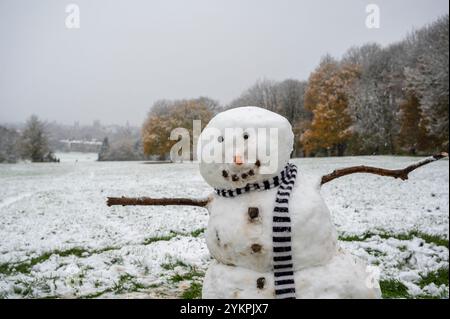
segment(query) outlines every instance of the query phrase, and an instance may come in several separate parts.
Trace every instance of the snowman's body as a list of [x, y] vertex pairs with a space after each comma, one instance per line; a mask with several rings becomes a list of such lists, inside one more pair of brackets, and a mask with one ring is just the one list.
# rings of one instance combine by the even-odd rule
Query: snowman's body
[[[252, 191], [236, 197], [223, 197], [213, 194], [207, 208], [211, 212], [206, 235], [207, 246], [214, 259], [205, 276], [203, 288], [203, 298], [275, 298], [273, 267], [272, 219], [277, 187], [266, 190]], [[366, 266], [358, 260], [338, 247], [336, 233], [329, 211], [320, 194], [320, 184], [317, 178], [309, 177], [302, 173], [301, 167], [289, 199], [289, 212], [291, 220], [291, 241], [296, 293], [297, 298], [375, 298], [380, 296], [379, 288], [373, 288], [366, 272]], [[200, 169], [202, 174], [213, 187], [224, 187], [232, 183], [228, 175], [219, 177], [214, 172], [214, 163]], [[271, 112], [257, 108], [243, 108], [254, 115], [249, 121], [262, 121], [257, 117]], [[287, 151], [279, 150], [279, 169], [285, 165], [289, 157], [285, 159]], [[231, 174], [239, 171], [232, 166], [223, 164], [215, 167], [218, 171], [229, 169]], [[255, 174], [251, 183], [260, 179], [256, 167], [249, 165], [241, 171], [255, 169]], [[216, 127], [223, 128], [220, 124], [228, 120], [211, 121]], [[285, 136], [280, 139], [289, 145], [291, 136]], [[280, 124], [278, 119], [272, 125], [284, 128], [285, 123]], [[240, 179], [235, 186], [240, 187], [246, 183]], [[290, 124], [285, 133], [291, 131]], [[238, 112], [234, 109], [226, 112]]]
[[[320, 266], [309, 267], [295, 272], [295, 282], [297, 299], [323, 299], [327, 298], [336, 299], [352, 298], [361, 299], [369, 299], [380, 298], [380, 291], [376, 288], [369, 288], [372, 283], [365, 269], [365, 265], [347, 252], [339, 250], [330, 261]], [[259, 272], [244, 267], [228, 266], [214, 260], [210, 265], [204, 280], [202, 297], [206, 299], [270, 299], [275, 298], [274, 276], [272, 272]]]
[[[234, 265], [262, 272], [267, 272], [273, 270], [272, 237], [272, 217], [277, 189], [250, 192], [234, 198], [226, 198], [215, 195], [208, 207], [210, 215], [206, 236], [207, 245], [211, 254], [217, 261], [226, 265]], [[292, 253], [295, 270], [325, 264], [336, 254], [336, 236], [334, 226], [332, 225], [329, 212], [316, 187], [310, 178], [304, 178], [300, 171], [289, 202], [292, 232]], [[251, 218], [248, 211], [256, 208], [259, 216]], [[256, 248], [256, 252], [251, 249]]]

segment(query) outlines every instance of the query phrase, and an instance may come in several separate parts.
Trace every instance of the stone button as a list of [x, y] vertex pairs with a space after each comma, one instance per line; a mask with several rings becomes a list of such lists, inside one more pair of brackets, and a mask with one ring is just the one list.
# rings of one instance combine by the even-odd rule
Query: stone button
[[263, 289], [265, 284], [265, 278], [263, 277], [261, 277], [257, 279], [256, 284], [257, 288], [259, 289]]
[[254, 219], [258, 217], [259, 215], [259, 209], [256, 207], [249, 207], [248, 210], [248, 214], [250, 218], [250, 219]]
[[257, 244], [253, 244], [251, 247], [252, 251], [256, 253], [256, 252], [260, 252], [262, 248], [261, 245]]

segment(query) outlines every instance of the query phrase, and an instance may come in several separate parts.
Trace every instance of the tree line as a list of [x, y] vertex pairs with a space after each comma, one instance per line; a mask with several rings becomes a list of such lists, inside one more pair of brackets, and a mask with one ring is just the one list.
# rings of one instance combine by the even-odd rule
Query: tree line
[[142, 128], [142, 140], [145, 154], [166, 158], [171, 147], [175, 142], [168, 139], [171, 129], [178, 127], [191, 128], [193, 119], [200, 119], [205, 126], [210, 118], [220, 110], [247, 105], [259, 106], [283, 115], [292, 123], [295, 135], [294, 156], [329, 156], [381, 154], [425, 154], [448, 149], [449, 63], [449, 16], [445, 15], [431, 24], [412, 32], [403, 40], [385, 47], [372, 43], [350, 48], [339, 60], [326, 54], [307, 81], [292, 79], [282, 81], [260, 80], [227, 105], [221, 106], [217, 101], [205, 97], [175, 101], [163, 100], [154, 103]]
[[[87, 152], [98, 151], [98, 161], [119, 161], [144, 160], [148, 158], [143, 151], [143, 146], [140, 136], [139, 129], [128, 125], [123, 127], [118, 125], [106, 126], [101, 125], [99, 121], [94, 121], [93, 125], [89, 126], [81, 126], [77, 123], [73, 126], [68, 126], [55, 123], [56, 122], [49, 123], [41, 121], [36, 115], [32, 115], [25, 124], [17, 127], [12, 127], [0, 126], [0, 163], [15, 163], [20, 160], [28, 160], [34, 162], [59, 162], [54, 153], [55, 149], [64, 152], [73, 149], [68, 147], [64, 140], [78, 144], [75, 151], [82, 152]], [[100, 147], [90, 145], [89, 142], [95, 141], [103, 139], [103, 143]]]
[[49, 145], [49, 140], [44, 123], [39, 120], [37, 116], [32, 115], [27, 122], [23, 131], [19, 132], [15, 130], [0, 126], [0, 163], [16, 163], [19, 159], [28, 160], [35, 162], [59, 162]]

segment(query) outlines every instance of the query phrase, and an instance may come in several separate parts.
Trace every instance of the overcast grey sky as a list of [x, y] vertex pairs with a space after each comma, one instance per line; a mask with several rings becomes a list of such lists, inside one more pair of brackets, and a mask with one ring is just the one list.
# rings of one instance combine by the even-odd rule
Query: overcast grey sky
[[[296, 0], [105, 0], [69, 1], [53, 0], [0, 0], [0, 122], [23, 122], [32, 112], [49, 121], [90, 123], [96, 119], [109, 123], [141, 125], [154, 100], [207, 96], [217, 99], [222, 103], [227, 103], [260, 78], [279, 80], [287, 78], [307, 79], [309, 74], [317, 65], [321, 56], [328, 52], [339, 58], [349, 47], [375, 41], [384, 45], [399, 40], [415, 27], [420, 27], [449, 12], [447, 0], [316, 0], [304, 1]], [[379, 29], [369, 29], [365, 27], [366, 4], [377, 3], [381, 11]], [[65, 6], [74, 2], [80, 7], [80, 29], [67, 29]]]

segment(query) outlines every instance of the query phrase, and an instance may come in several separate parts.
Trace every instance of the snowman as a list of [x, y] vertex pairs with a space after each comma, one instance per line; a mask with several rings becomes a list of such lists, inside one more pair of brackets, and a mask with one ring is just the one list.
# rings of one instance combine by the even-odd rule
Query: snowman
[[213, 259], [205, 275], [202, 293], [202, 298], [381, 298], [379, 285], [363, 262], [338, 246], [337, 234], [328, 209], [320, 193], [320, 180], [306, 174], [289, 161], [293, 146], [294, 136], [290, 123], [282, 116], [262, 108], [247, 106], [228, 110], [218, 114], [211, 120], [199, 137], [198, 156], [200, 163], [200, 172], [204, 179], [214, 190], [206, 206], [210, 214], [206, 235], [207, 246]]
[[336, 233], [329, 211], [320, 194], [321, 185], [340, 177], [356, 173], [367, 173], [407, 180], [409, 173], [418, 168], [449, 156], [447, 152], [442, 152], [421, 160], [402, 169], [387, 169], [362, 165], [338, 169], [320, 178], [308, 175], [289, 161], [293, 146], [294, 137], [290, 123], [282, 116], [261, 108], [248, 106], [227, 110], [215, 116], [200, 134], [197, 150], [201, 175], [214, 190], [213, 195], [203, 199], [178, 198], [126, 197], [108, 197], [106, 205], [186, 205], [208, 208], [210, 215], [206, 236], [206, 243], [213, 259], [205, 275], [202, 293], [204, 298], [381, 298], [381, 293], [377, 279], [378, 275], [375, 269], [367, 266], [360, 260], [338, 246]]

